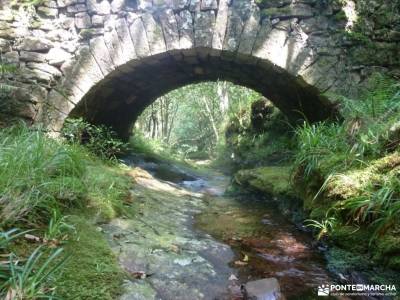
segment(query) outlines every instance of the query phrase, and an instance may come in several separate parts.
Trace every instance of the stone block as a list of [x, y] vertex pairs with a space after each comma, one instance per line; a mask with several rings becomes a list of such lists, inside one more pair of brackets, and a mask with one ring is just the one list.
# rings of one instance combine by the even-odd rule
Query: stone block
[[97, 15], [93, 15], [91, 19], [92, 25], [97, 27], [99, 26], [103, 26], [104, 24], [104, 18], [105, 20], [104, 16]]
[[41, 53], [36, 52], [20, 51], [20, 60], [26, 62], [45, 62], [46, 58], [46, 55]]
[[58, 16], [58, 9], [56, 8], [50, 8], [45, 6], [41, 6], [37, 8], [37, 13], [44, 16], [54, 18]]
[[91, 27], [91, 20], [90, 15], [85, 12], [81, 12], [83, 13], [77, 13], [75, 16], [75, 26], [79, 29], [87, 29]]
[[58, 48], [54, 48], [50, 49], [50, 50], [46, 56], [46, 59], [49, 64], [55, 66], [60, 66], [66, 61], [71, 58], [71, 54], [66, 51], [62, 49], [57, 47]]
[[106, 0], [102, 0], [98, 2], [97, 0], [87, 0], [87, 5], [89, 13], [89, 14], [94, 15], [94, 14], [101, 15], [107, 15], [111, 13], [111, 7], [110, 3]]
[[86, 5], [82, 4], [75, 4], [77, 5], [69, 6], [67, 8], [67, 12], [70, 13], [75, 13], [86, 12], [87, 10], [87, 9]]
[[11, 51], [6, 53], [1, 56], [3, 62], [10, 64], [18, 64], [19, 62], [19, 55], [17, 51]]
[[43, 72], [45, 72], [53, 76], [54, 77], [61, 77], [62, 75], [62, 74], [59, 69], [58, 69], [55, 67], [45, 63], [38, 63], [30, 62], [25, 65], [29, 68], [39, 70]]

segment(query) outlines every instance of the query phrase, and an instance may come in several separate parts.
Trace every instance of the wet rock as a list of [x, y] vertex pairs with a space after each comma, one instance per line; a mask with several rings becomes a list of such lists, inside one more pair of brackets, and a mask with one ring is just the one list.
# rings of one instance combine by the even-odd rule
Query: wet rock
[[245, 170], [241, 170], [237, 172], [234, 176], [234, 181], [238, 184], [248, 188], [266, 193], [270, 195], [283, 196], [294, 196], [294, 193], [291, 187], [290, 182], [290, 174], [291, 170], [290, 167], [270, 166], [253, 169]]
[[285, 300], [284, 296], [280, 293], [280, 287], [277, 278], [265, 278], [267, 279], [262, 279], [246, 283], [242, 288], [243, 293], [245, 299], [252, 300]]

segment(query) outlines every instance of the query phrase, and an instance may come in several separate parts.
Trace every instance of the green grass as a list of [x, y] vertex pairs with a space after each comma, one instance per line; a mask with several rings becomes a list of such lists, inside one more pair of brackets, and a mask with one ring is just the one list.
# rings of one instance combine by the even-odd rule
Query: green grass
[[[9, 264], [0, 263], [0, 297], [5, 297], [7, 293], [16, 293], [15, 299], [38, 299], [60, 293], [66, 299], [114, 299], [122, 283], [123, 275], [103, 235], [97, 231], [94, 223], [107, 221], [126, 212], [125, 206], [131, 201], [130, 190], [133, 181], [127, 174], [127, 170], [115, 160], [107, 161], [96, 157], [84, 146], [67, 143], [62, 140], [51, 139], [38, 129], [30, 129], [22, 125], [0, 130], [0, 254], [10, 259]], [[20, 230], [32, 230], [28, 233], [35, 235], [38, 240], [28, 244]], [[61, 243], [65, 249], [65, 255], [71, 257], [66, 264], [62, 266], [57, 263], [65, 256], [61, 254]], [[61, 277], [62, 284], [58, 282], [54, 285], [57, 275]], [[55, 252], [47, 251], [47, 247], [56, 247]], [[19, 227], [20, 231], [6, 229]]]
[[[349, 225], [357, 229], [350, 234], [358, 235], [357, 228], [367, 228], [370, 250], [376, 252], [383, 238], [387, 236], [396, 235], [400, 227], [400, 167], [399, 136], [393, 128], [400, 115], [400, 87], [399, 83], [378, 74], [373, 77], [370, 83], [370, 87], [363, 93], [360, 99], [354, 100], [341, 97], [341, 110], [344, 121], [339, 123], [331, 123], [305, 124], [296, 130], [297, 148], [295, 155], [295, 177], [297, 186], [301, 186], [305, 197], [305, 205], [315, 220], [311, 221], [319, 230], [322, 235], [330, 234], [335, 235], [334, 231]], [[395, 253], [392, 258], [395, 259], [400, 253]], [[335, 223], [334, 227], [329, 225]]]
[[25, 127], [16, 127], [0, 131], [0, 213], [2, 225], [13, 224], [19, 222], [30, 224], [40, 224], [47, 223], [55, 210], [60, 211], [71, 208], [98, 207], [107, 217], [112, 217], [121, 212], [123, 200], [129, 196], [128, 192], [130, 180], [118, 166], [115, 162], [108, 162], [98, 159], [83, 147], [75, 144], [70, 145], [47, 137], [39, 131], [31, 130]]
[[182, 163], [184, 158], [170, 150], [168, 146], [164, 143], [160, 141], [151, 139], [147, 139], [139, 133], [134, 133], [129, 142], [131, 148], [134, 153], [142, 154], [146, 156], [145, 157], [155, 161], [167, 161], [173, 163]]
[[84, 205], [84, 195], [87, 189], [83, 181], [85, 173], [84, 161], [86, 153], [76, 146], [67, 146], [55, 140], [46, 138], [44, 134], [39, 131], [34, 131], [24, 127], [15, 127], [0, 131], [0, 216], [2, 224], [13, 224], [17, 222], [34, 223], [40, 223], [48, 220], [53, 210], [65, 207], [75, 207]]

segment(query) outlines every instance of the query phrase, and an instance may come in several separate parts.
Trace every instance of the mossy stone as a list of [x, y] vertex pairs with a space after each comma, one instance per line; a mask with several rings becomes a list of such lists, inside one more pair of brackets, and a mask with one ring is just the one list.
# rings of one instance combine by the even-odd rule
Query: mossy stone
[[294, 196], [294, 192], [291, 186], [290, 181], [291, 167], [283, 166], [268, 166], [254, 169], [244, 170], [239, 171], [235, 174], [234, 179], [238, 184], [246, 186], [256, 190], [262, 192], [272, 195], [279, 196]]

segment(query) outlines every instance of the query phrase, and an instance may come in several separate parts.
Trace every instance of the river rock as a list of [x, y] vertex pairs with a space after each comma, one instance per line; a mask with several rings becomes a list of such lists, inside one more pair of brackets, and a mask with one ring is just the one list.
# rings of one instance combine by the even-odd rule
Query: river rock
[[250, 300], [284, 300], [285, 298], [280, 291], [280, 286], [278, 280], [275, 278], [267, 278], [248, 282], [242, 288], [245, 299]]

